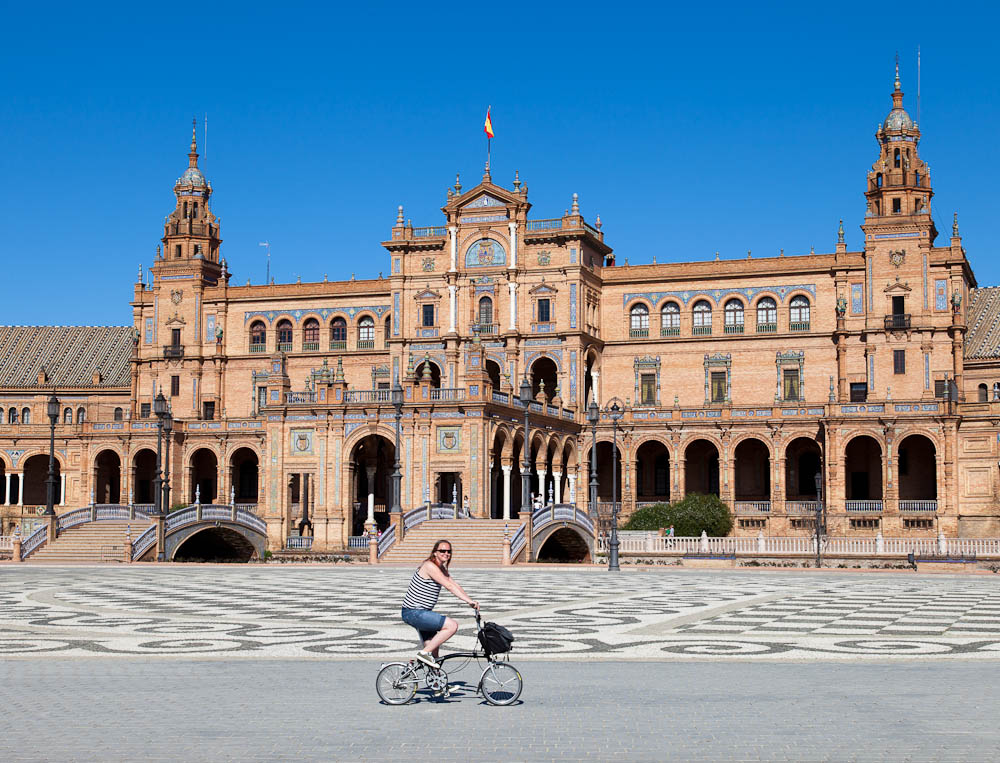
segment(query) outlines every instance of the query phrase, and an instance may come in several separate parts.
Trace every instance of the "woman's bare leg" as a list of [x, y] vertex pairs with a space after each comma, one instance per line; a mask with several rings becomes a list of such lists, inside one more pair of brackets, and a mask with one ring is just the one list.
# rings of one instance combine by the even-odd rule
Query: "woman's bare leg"
[[437, 652], [440, 647], [457, 632], [458, 624], [453, 618], [446, 618], [443, 626], [433, 639], [425, 643], [425, 650], [437, 656]]

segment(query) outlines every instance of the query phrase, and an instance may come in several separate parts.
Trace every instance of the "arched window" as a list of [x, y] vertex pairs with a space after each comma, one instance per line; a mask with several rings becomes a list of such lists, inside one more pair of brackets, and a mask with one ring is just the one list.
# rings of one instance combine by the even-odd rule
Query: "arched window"
[[876, 177], [876, 184], [877, 188], [881, 188], [883, 184], [883, 178], [881, 173], [878, 173]]
[[805, 331], [809, 330], [810, 320], [810, 304], [808, 299], [804, 296], [798, 295], [791, 300], [790, 307], [790, 331]]
[[494, 333], [489, 329], [482, 328], [488, 326], [492, 329], [493, 317], [493, 302], [489, 297], [485, 296], [479, 300], [479, 312], [478, 321], [481, 331], [485, 331], [488, 333]]
[[704, 335], [711, 334], [712, 322], [712, 309], [710, 303], [706, 300], [700, 300], [693, 306], [693, 328], [692, 333], [696, 335]]
[[30, 425], [31, 421], [31, 412], [29, 407], [23, 407], [21, 414], [21, 423], [25, 425]]
[[744, 307], [741, 301], [736, 299], [731, 299], [724, 305], [724, 319], [725, 325], [724, 330], [726, 334], [743, 333], [744, 325]]
[[649, 310], [647, 306], [643, 304], [636, 304], [630, 310], [630, 337], [634, 338], [639, 337], [648, 337], [649, 333]]
[[669, 302], [661, 308], [661, 336], [678, 336], [680, 332], [680, 310], [678, 304], [674, 302]]
[[251, 325], [250, 332], [250, 349], [251, 353], [262, 353], [266, 351], [266, 329], [264, 323], [260, 321], [256, 321]]
[[978, 402], [988, 402], [988, 398], [989, 392], [988, 388], [986, 384], [979, 384], [978, 387]]
[[292, 325], [289, 320], [283, 319], [276, 326], [277, 331], [278, 351], [292, 351]]
[[113, 417], [114, 421], [123, 421], [123, 409], [120, 407], [116, 407], [114, 410]]
[[391, 316], [386, 318], [384, 322], [384, 340], [387, 344], [389, 342], [391, 334]]
[[78, 425], [84, 423], [86, 419], [86, 413], [85, 408], [81, 407], [77, 411], [76, 416]]
[[363, 316], [358, 323], [358, 345], [359, 349], [370, 349], [374, 348], [374, 320], [369, 316]]
[[8, 412], [8, 424], [15, 425], [18, 423], [18, 414], [17, 409], [12, 407]]
[[303, 350], [319, 350], [319, 331], [320, 333], [319, 322], [314, 318], [308, 318], [303, 325]]
[[63, 410], [63, 424], [73, 424], [73, 412], [71, 408], [68, 407]]
[[330, 349], [346, 349], [347, 329], [346, 320], [341, 317], [336, 317], [331, 323], [331, 345]]
[[777, 305], [774, 299], [768, 297], [764, 297], [757, 302], [757, 333], [772, 333], [776, 331], [777, 315]]
[[899, 148], [894, 149], [894, 168], [901, 168], [901, 153]]

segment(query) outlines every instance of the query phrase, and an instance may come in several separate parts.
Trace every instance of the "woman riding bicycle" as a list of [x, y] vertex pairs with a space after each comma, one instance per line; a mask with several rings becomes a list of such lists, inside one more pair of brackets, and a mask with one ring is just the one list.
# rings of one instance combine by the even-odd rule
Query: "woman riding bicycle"
[[416, 659], [431, 668], [439, 668], [436, 658], [440, 647], [457, 632], [458, 624], [455, 620], [433, 611], [437, 603], [441, 588], [446, 588], [459, 599], [478, 611], [479, 606], [450, 575], [449, 568], [452, 558], [452, 543], [446, 540], [439, 540], [435, 544], [430, 554], [414, 572], [403, 600], [401, 614], [403, 622], [415, 628], [424, 642], [423, 649], [417, 652]]

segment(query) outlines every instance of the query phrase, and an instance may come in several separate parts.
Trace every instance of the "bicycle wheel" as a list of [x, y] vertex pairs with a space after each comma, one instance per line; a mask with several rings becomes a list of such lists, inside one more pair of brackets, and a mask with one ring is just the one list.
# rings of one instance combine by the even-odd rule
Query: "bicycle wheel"
[[516, 701], [520, 696], [523, 684], [521, 675], [513, 666], [505, 662], [491, 662], [484, 671], [480, 683], [480, 690], [487, 702], [493, 705], [509, 705]]
[[400, 705], [405, 704], [413, 698], [419, 680], [415, 670], [411, 667], [402, 663], [391, 663], [381, 667], [376, 680], [376, 689], [379, 696], [385, 703], [392, 705]]

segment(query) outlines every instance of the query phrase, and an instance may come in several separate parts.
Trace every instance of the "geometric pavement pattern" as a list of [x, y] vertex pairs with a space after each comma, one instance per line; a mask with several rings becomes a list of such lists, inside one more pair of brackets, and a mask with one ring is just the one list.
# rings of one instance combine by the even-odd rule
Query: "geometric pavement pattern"
[[[608, 660], [942, 658], [1000, 659], [1000, 605], [993, 576], [919, 576], [913, 573], [871, 573], [867, 574], [656, 570], [609, 573], [599, 569], [525, 568], [478, 570], [455, 567], [454, 576], [481, 605], [486, 618], [507, 625], [516, 636], [511, 659]], [[0, 570], [0, 653], [9, 658], [42, 654], [213, 658], [394, 659], [413, 653], [417, 634], [400, 621], [398, 609], [413, 569], [312, 565], [69, 567], [4, 565]], [[460, 620], [460, 632], [444, 649], [470, 649], [475, 632], [471, 612], [443, 589], [437, 610]]]

